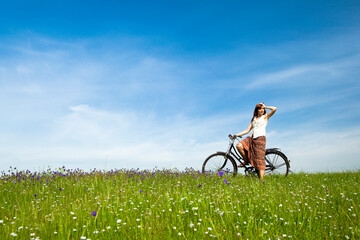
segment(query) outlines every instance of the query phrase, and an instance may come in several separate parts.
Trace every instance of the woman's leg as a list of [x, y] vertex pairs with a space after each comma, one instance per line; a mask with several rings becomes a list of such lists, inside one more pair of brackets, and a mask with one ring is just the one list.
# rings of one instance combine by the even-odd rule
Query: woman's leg
[[239, 142], [236, 147], [237, 147], [238, 150], [242, 157], [243, 157], [245, 164], [248, 164], [249, 163], [247, 155], [243, 146], [240, 142]]
[[265, 172], [265, 170], [259, 170], [259, 173], [260, 181], [264, 181], [263, 180]]

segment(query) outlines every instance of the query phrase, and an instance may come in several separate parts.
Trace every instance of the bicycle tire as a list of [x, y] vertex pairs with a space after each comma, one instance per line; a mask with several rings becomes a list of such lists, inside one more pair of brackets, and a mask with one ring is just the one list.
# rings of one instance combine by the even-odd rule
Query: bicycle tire
[[286, 177], [288, 174], [290, 166], [290, 164], [286, 156], [280, 151], [276, 149], [267, 149], [266, 152], [265, 156], [266, 166], [265, 171], [265, 175], [283, 175]]
[[[227, 156], [225, 152], [217, 152], [207, 157], [203, 164], [202, 168], [202, 172], [204, 173], [211, 174], [216, 174], [223, 175], [236, 176], [238, 168], [237, 167], [236, 163], [232, 157], [228, 155]], [[223, 173], [219, 174], [219, 172]]]

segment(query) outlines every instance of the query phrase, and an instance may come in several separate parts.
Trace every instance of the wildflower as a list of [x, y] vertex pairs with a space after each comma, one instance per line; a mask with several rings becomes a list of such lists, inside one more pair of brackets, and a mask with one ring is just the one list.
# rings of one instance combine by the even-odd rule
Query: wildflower
[[64, 189], [60, 188], [58, 189], [61, 191]]
[[58, 232], [54, 232], [55, 236], [57, 233]]
[[178, 228], [174, 227], [172, 228], [175, 230]]
[[202, 187], [202, 184], [200, 184], [199, 183], [198, 188]]
[[121, 221], [123, 220], [119, 219], [118, 218], [117, 223], [121, 223]]
[[35, 236], [35, 233], [31, 233], [30, 236]]
[[0, 224], [3, 223], [3, 220], [0, 220]]
[[17, 235], [16, 233], [11, 233], [10, 235], [14, 237], [18, 236]]
[[141, 193], [142, 193], [142, 190], [138, 191]]
[[227, 179], [224, 179], [224, 181], [228, 186], [229, 184], [229, 182], [228, 184]]
[[95, 217], [96, 215], [96, 211], [92, 211], [91, 215]]
[[194, 226], [194, 224], [192, 222], [190, 225], [190, 228], [193, 228]]
[[224, 172], [223, 171], [219, 171], [218, 174], [221, 178], [224, 174]]
[[180, 237], [182, 235], [180, 231], [178, 234]]
[[87, 238], [84, 236], [83, 236], [79, 239], [83, 239], [82, 240]]
[[37, 194], [34, 194], [35, 197], [37, 197]]
[[74, 212], [70, 212], [71, 216], [72, 215], [76, 214]]

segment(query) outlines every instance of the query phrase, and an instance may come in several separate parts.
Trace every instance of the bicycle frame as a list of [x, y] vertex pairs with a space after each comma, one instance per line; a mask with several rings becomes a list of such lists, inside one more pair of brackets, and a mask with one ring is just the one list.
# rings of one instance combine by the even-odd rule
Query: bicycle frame
[[[230, 156], [233, 159], [238, 161], [239, 163], [243, 165], [245, 173], [246, 172], [248, 172], [259, 175], [259, 171], [252, 166], [247, 167], [244, 163], [243, 160], [243, 158], [238, 152], [234, 146], [234, 143], [237, 138], [238, 140], [238, 137], [233, 138], [233, 136], [231, 135], [229, 135], [230, 140], [229, 145], [229, 146], [226, 152], [226, 156]], [[266, 164], [266, 168], [274, 169], [274, 167], [272, 163], [268, 161], [269, 160], [265, 158]], [[279, 150], [281, 149], [276, 148], [271, 148], [271, 150], [273, 149], [281, 151]], [[225, 166], [227, 161], [225, 161], [223, 167]]]
[[226, 155], [230, 155], [232, 158], [237, 160], [241, 163], [243, 162], [240, 160], [243, 160], [242, 156], [238, 153], [234, 146], [234, 143], [236, 138], [231, 138], [229, 135], [230, 140], [228, 150], [226, 151]]

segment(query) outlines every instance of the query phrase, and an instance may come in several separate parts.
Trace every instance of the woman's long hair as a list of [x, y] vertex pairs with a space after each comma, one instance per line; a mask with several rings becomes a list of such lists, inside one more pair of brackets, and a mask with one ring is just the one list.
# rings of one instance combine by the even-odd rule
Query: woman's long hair
[[[255, 107], [254, 113], [252, 118], [251, 121], [252, 123], [254, 119], [256, 117], [258, 113], [258, 109], [262, 108], [263, 105], [261, 104], [257, 104]], [[264, 108], [264, 114], [263, 115], [267, 114], [266, 113], [266, 111]]]

